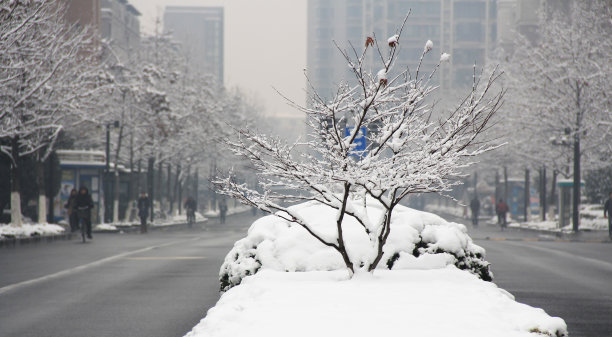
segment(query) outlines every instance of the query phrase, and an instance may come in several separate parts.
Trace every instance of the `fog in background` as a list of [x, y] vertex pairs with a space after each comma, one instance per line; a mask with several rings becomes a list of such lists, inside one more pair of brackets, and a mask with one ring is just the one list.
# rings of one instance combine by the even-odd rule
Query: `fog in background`
[[[306, 67], [306, 10], [307, 0], [261, 0], [257, 1], [245, 0], [129, 0], [141, 13], [141, 31], [146, 34], [155, 33], [156, 19], [163, 20], [165, 6], [224, 6], [224, 26], [225, 42], [224, 59], [225, 85], [229, 88], [238, 87], [250, 97], [261, 105], [266, 115], [278, 117], [303, 117], [300, 113], [287, 105], [285, 100], [273, 89], [275, 88], [284, 95], [300, 104], [305, 104], [305, 93], [306, 81], [302, 70]], [[163, 29], [163, 21], [159, 29]]]

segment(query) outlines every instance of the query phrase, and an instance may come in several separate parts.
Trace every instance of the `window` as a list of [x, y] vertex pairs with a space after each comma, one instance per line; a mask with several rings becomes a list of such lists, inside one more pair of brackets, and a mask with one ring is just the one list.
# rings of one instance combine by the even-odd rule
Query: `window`
[[467, 86], [472, 84], [473, 82], [473, 69], [465, 68], [461, 69], [459, 69], [455, 70], [453, 78], [453, 82], [455, 86]]
[[483, 25], [479, 23], [459, 23], [455, 25], [454, 40], [456, 42], [484, 42], [484, 35]]
[[485, 17], [485, 11], [486, 7], [484, 2], [480, 1], [462, 1], [460, 2], [458, 1], [454, 3], [454, 17], [457, 19], [476, 19]]
[[455, 48], [452, 55], [454, 65], [455, 64], [468, 65], [472, 65], [475, 63], [478, 65], [484, 65], [484, 50], [476, 48]]

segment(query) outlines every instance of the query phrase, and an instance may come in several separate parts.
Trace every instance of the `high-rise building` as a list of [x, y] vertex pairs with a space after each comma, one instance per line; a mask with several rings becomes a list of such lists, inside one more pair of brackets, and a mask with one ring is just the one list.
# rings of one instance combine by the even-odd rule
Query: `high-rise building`
[[140, 24], [139, 20], [140, 12], [126, 0], [64, 0], [66, 4], [66, 18], [69, 22], [84, 26], [89, 26], [102, 38], [109, 42], [114, 54], [118, 56], [121, 61], [125, 62], [138, 50], [140, 42]]
[[220, 84], [223, 84], [224, 76], [224, 64], [223, 60], [224, 56], [224, 9], [221, 7], [198, 7], [170, 6], [165, 8], [164, 19], [164, 30], [172, 34], [173, 38], [182, 44], [183, 49], [187, 54], [190, 64], [199, 72], [206, 74], [214, 75]]
[[[375, 34], [383, 49], [388, 37], [394, 35], [408, 13], [411, 13], [402, 34], [399, 56], [395, 66], [396, 70], [409, 68], [414, 75], [427, 39], [434, 41], [434, 51], [423, 60], [421, 71], [431, 71], [438, 62], [441, 52], [451, 53], [450, 63], [441, 67], [439, 76], [434, 84], [439, 84], [444, 92], [459, 88], [471, 86], [474, 63], [479, 67], [484, 66], [486, 58], [496, 45], [497, 25], [497, 13], [496, 0], [341, 0], [334, 1], [317, 0], [308, 0], [308, 78], [322, 96], [328, 97], [332, 95], [337, 84], [345, 80], [351, 83], [352, 77], [346, 61], [338, 51], [332, 40], [343, 50], [354, 56], [353, 47], [358, 54], [362, 53], [366, 37]], [[368, 55], [371, 64], [378, 55]]]

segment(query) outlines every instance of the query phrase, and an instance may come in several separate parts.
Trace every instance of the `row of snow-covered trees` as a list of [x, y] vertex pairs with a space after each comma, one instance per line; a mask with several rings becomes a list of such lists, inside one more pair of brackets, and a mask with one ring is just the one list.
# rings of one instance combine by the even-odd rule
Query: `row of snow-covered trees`
[[[504, 157], [493, 161], [509, 167], [538, 169], [545, 168], [553, 173], [553, 185], [558, 173], [565, 178], [581, 179], [582, 173], [611, 165], [609, 159], [612, 153], [612, 83], [609, 79], [612, 75], [612, 23], [610, 19], [612, 12], [612, 0], [595, 0], [591, 1], [572, 1], [567, 9], [558, 4], [543, 5], [537, 35], [528, 36], [517, 34], [517, 38], [510, 48], [498, 50], [497, 58], [493, 63], [502, 65], [505, 73], [502, 83], [508, 90], [507, 100], [502, 110], [507, 116], [495, 131], [507, 138], [508, 146], [503, 150]], [[578, 202], [574, 202], [574, 216], [578, 220]], [[575, 200], [579, 201], [579, 194], [575, 193]]]
[[[104, 148], [106, 128], [113, 125], [120, 127], [112, 132], [110, 157], [114, 166], [121, 164], [134, 168], [134, 162], [143, 159], [184, 163], [188, 166], [204, 162], [211, 154], [207, 145], [223, 133], [225, 119], [244, 125], [249, 108], [241, 94], [224, 91], [212, 78], [192, 72], [178, 45], [169, 36], [159, 35], [143, 38], [140, 50], [134, 51], [128, 60], [115, 57], [110, 41], [102, 41], [95, 31], [67, 23], [64, 19], [64, 8], [60, 0], [0, 0], [0, 150], [11, 162], [11, 222], [17, 225], [21, 224], [21, 209], [19, 180], [20, 162], [27, 157], [36, 159], [39, 167], [39, 186], [41, 190], [39, 203], [38, 222], [44, 222], [46, 218], [43, 166], [60, 142], [74, 148]], [[114, 201], [114, 218], [118, 217], [118, 203]]]

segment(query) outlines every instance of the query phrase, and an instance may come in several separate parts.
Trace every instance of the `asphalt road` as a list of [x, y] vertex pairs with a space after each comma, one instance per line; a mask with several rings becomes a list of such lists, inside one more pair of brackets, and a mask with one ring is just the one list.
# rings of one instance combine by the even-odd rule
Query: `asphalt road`
[[49, 336], [115, 336], [119, 337], [144, 336], [182, 336], [192, 328], [218, 300], [218, 272], [223, 259], [236, 240], [245, 236], [247, 227], [255, 218], [246, 215], [229, 217], [226, 226], [213, 222], [205, 226], [206, 230], [197, 229], [187, 230], [151, 231], [147, 234], [94, 234], [94, 241], [84, 244], [77, 240], [38, 244], [24, 247], [0, 249], [0, 336], [40, 337]]
[[[82, 244], [77, 240], [35, 244], [28, 246], [0, 249], [0, 337], [24, 336], [78, 336], [165, 337], [182, 336], [192, 328], [218, 300], [218, 271], [223, 259], [236, 240], [244, 237], [247, 227], [256, 218], [246, 214], [228, 217], [228, 224], [220, 225], [214, 221], [206, 225], [204, 229], [152, 231], [147, 234], [97, 234], [92, 243]], [[551, 315], [565, 318], [571, 337], [612, 336], [612, 243], [534, 241], [555, 239], [548, 235], [512, 230], [501, 233], [497, 228], [481, 225], [477, 230], [469, 227], [469, 234], [487, 250], [487, 260], [491, 262], [496, 284], [514, 294], [519, 302], [542, 308]]]
[[491, 262], [494, 275], [494, 283], [513, 294], [517, 301], [544, 309], [549, 315], [561, 317], [565, 320], [571, 337], [612, 337], [612, 244], [592, 242], [557, 242], [549, 235], [510, 229], [501, 233], [497, 227], [481, 226], [477, 229], [469, 227], [469, 233], [477, 243], [486, 249], [487, 255], [486, 259]]

